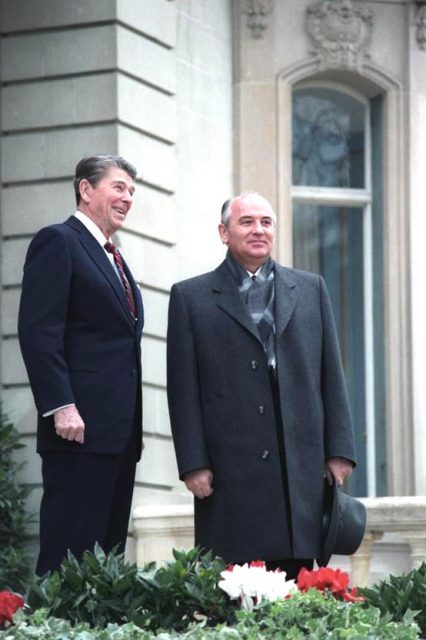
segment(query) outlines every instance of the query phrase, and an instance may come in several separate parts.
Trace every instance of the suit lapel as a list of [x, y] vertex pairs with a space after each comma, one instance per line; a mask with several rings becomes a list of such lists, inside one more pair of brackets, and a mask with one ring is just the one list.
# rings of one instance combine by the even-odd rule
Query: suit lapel
[[213, 293], [217, 296], [217, 306], [245, 328], [260, 342], [261, 342], [257, 329], [249, 313], [247, 308], [242, 299], [237, 286], [232, 276], [227, 267], [225, 261], [214, 271], [214, 282], [212, 288]]
[[[124, 288], [120, 282], [116, 273], [108, 258], [99, 243], [86, 228], [75, 216], [71, 216], [65, 223], [74, 229], [79, 233], [78, 239], [92, 260], [103, 274], [110, 284], [130, 324], [134, 325], [130, 312]], [[132, 287], [135, 295], [135, 283], [132, 277]], [[129, 271], [126, 266], [126, 273], [129, 273]], [[138, 299], [136, 295], [134, 300]]]
[[279, 337], [284, 331], [295, 309], [297, 299], [296, 290], [296, 286], [291, 276], [291, 272], [275, 262], [275, 277], [274, 281], [275, 287], [275, 324], [276, 336]]

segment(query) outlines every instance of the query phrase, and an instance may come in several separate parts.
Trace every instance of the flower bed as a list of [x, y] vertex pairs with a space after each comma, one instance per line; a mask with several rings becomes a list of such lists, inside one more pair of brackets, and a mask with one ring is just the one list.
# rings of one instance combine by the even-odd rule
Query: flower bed
[[170, 640], [180, 638], [196, 640], [300, 640], [308, 638], [315, 640], [383, 640], [414, 640], [420, 637], [420, 630], [415, 621], [415, 614], [406, 607], [397, 620], [381, 606], [371, 606], [366, 595], [362, 596], [350, 587], [347, 573], [327, 568], [300, 572], [297, 585], [292, 581], [286, 581], [284, 572], [267, 570], [261, 561], [242, 566], [236, 565], [226, 566], [222, 560], [194, 549], [188, 552], [174, 551], [174, 561], [157, 569], [154, 563], [139, 569], [134, 565], [126, 564], [122, 555], [104, 554], [98, 547], [94, 554], [86, 553], [80, 564], [71, 555], [62, 565], [59, 571], [40, 579], [35, 579], [26, 595], [27, 607], [22, 611], [23, 600], [14, 594], [3, 594], [7, 615], [0, 609], [4, 624], [8, 624], [15, 608], [14, 624], [0, 632], [0, 639], [26, 640], [30, 638], [80, 640]]

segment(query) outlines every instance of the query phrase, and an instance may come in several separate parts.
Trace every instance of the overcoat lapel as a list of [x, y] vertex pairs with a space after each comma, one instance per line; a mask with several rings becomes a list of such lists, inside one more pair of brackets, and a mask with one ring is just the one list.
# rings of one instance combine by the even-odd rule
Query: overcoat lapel
[[214, 272], [214, 281], [212, 289], [217, 298], [217, 306], [245, 328], [261, 343], [257, 328], [250, 315], [247, 308], [242, 299], [237, 286], [233, 279], [231, 274], [228, 269], [224, 261]]
[[283, 267], [275, 263], [275, 276], [274, 280], [275, 292], [275, 324], [276, 336], [279, 337], [284, 331], [294, 311], [297, 299], [296, 286], [289, 272]]
[[79, 240], [89, 256], [101, 271], [110, 284], [126, 316], [130, 325], [134, 325], [130, 312], [124, 289], [119, 280], [117, 275], [99, 243], [79, 220], [75, 216], [71, 216], [65, 223], [75, 229], [79, 234]]
[[[248, 311], [247, 307], [242, 300], [237, 287], [224, 261], [216, 270], [214, 282], [212, 289], [217, 296], [217, 305], [248, 330], [255, 338], [261, 342], [257, 329]], [[274, 281], [275, 291], [275, 329], [277, 337], [283, 333], [294, 311], [297, 299], [296, 286], [290, 272], [286, 269], [275, 263], [275, 277]]]

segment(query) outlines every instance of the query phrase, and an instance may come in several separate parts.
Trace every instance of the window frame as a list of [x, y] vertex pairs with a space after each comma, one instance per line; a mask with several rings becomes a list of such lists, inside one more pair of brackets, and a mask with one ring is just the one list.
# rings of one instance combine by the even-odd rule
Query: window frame
[[365, 429], [367, 441], [366, 452], [366, 472], [367, 496], [375, 497], [377, 492], [376, 481], [376, 445], [375, 422], [375, 363], [374, 359], [373, 284], [373, 241], [372, 218], [372, 180], [370, 103], [366, 97], [354, 89], [338, 82], [311, 80], [299, 83], [293, 88], [291, 98], [298, 90], [313, 89], [329, 89], [336, 92], [348, 95], [361, 104], [365, 110], [364, 117], [364, 129], [365, 133], [364, 148], [364, 188], [327, 187], [291, 185], [292, 218], [293, 216], [293, 202], [315, 204], [319, 206], [338, 206], [362, 209], [363, 213], [363, 246], [364, 312], [365, 368], [364, 373], [365, 407]]

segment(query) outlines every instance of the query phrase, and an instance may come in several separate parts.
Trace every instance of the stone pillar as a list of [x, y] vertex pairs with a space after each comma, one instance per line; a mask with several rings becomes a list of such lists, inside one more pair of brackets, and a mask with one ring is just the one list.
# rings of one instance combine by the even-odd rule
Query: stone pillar
[[357, 551], [351, 558], [351, 584], [357, 587], [361, 587], [368, 586], [370, 579], [371, 547], [374, 542], [382, 537], [383, 533], [370, 532], [366, 532], [362, 543]]
[[235, 172], [236, 188], [238, 192], [251, 191], [258, 191], [270, 201], [273, 207], [277, 208], [276, 125], [275, 127], [276, 93], [274, 70], [274, 35], [273, 26], [274, 20], [272, 0], [263, 3], [265, 12], [255, 10], [251, 3], [244, 0], [232, 2], [235, 14], [235, 42], [236, 56], [235, 77], [235, 90], [237, 98], [237, 109], [235, 140]]
[[426, 458], [426, 395], [424, 391], [424, 382], [426, 378], [426, 334], [424, 329], [426, 325], [426, 297], [424, 293], [424, 275], [426, 271], [426, 254], [424, 245], [426, 236], [425, 204], [426, 200], [426, 182], [424, 178], [426, 174], [426, 85], [425, 80], [426, 50], [422, 49], [416, 39], [415, 18], [416, 8], [414, 3], [410, 3], [410, 33], [408, 54], [409, 89], [407, 97], [409, 116], [409, 147], [407, 153], [408, 173], [410, 177], [409, 198], [411, 241], [411, 291], [412, 311], [411, 315], [412, 337], [411, 349], [413, 365], [412, 370], [414, 426], [414, 467], [415, 495], [426, 495], [426, 466], [424, 462]]
[[165, 505], [163, 506], [140, 506], [135, 508], [133, 514], [133, 524], [136, 552], [136, 562], [140, 566], [153, 561], [160, 563], [173, 559], [172, 552], [173, 548], [182, 549], [191, 549], [194, 545], [193, 505]]
[[426, 531], [422, 530], [413, 531], [408, 534], [400, 534], [406, 539], [410, 546], [410, 554], [412, 562], [412, 567], [417, 568], [424, 562], [426, 562]]

